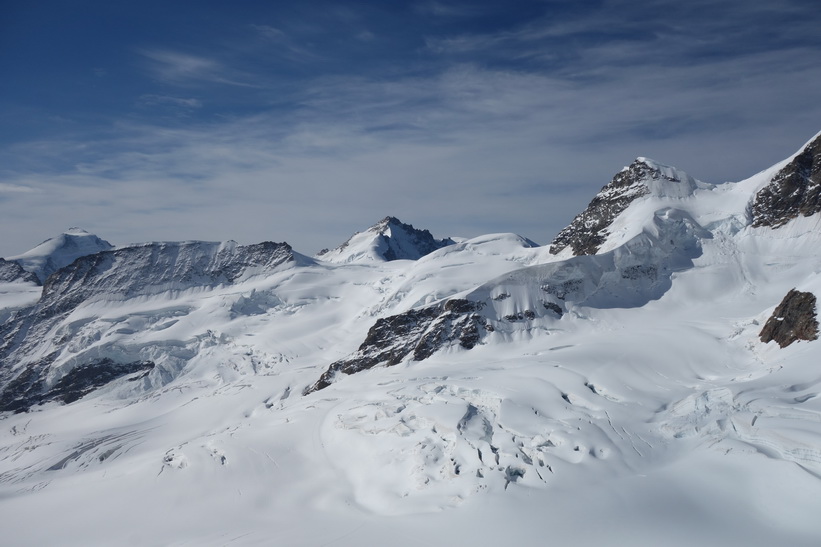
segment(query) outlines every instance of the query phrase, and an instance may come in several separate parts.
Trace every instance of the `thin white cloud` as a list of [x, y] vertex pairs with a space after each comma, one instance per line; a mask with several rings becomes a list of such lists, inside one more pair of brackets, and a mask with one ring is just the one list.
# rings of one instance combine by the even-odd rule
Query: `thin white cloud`
[[[567, 223], [611, 176], [636, 156], [647, 156], [681, 167], [697, 177], [714, 182], [743, 178], [785, 157], [819, 129], [821, 110], [811, 88], [797, 89], [791, 81], [821, 81], [821, 67], [785, 60], [809, 57], [807, 50], [757, 55], [747, 59], [748, 67], [727, 60], [704, 66], [600, 69], [596, 78], [578, 80], [523, 71], [493, 70], [470, 64], [458, 65], [440, 74], [385, 80], [362, 78], [321, 78], [302, 91], [302, 109], [285, 116], [278, 111], [175, 129], [147, 124], [120, 124], [115, 139], [84, 140], [85, 151], [69, 142], [38, 145], [53, 160], [62, 146], [66, 157], [84, 157], [69, 174], [6, 177], [8, 185], [41, 187], [49, 199], [33, 194], [13, 194], [13, 206], [4, 206], [0, 229], [23, 227], [36, 233], [36, 241], [76, 224], [118, 243], [154, 239], [234, 239], [247, 243], [268, 239], [285, 240], [306, 254], [341, 243], [351, 233], [390, 213], [440, 235], [472, 236], [490, 232], [515, 231], [543, 243]], [[782, 141], [780, 150], [772, 147], [774, 134]], [[715, 73], [732, 75], [717, 84]], [[796, 127], [806, 126], [806, 134], [796, 134]], [[11, 255], [26, 249], [3, 249]]]
[[414, 10], [419, 13], [427, 15], [432, 15], [437, 17], [460, 18], [471, 17], [481, 13], [481, 9], [473, 5], [449, 2], [442, 2], [435, 0], [429, 0], [422, 2], [417, 2], [414, 6]]
[[155, 106], [170, 106], [188, 109], [200, 109], [203, 105], [201, 100], [194, 98], [185, 98], [166, 95], [150, 94], [145, 94], [139, 97], [138, 102], [139, 105], [148, 107]]
[[265, 41], [276, 46], [277, 53], [281, 56], [295, 61], [314, 60], [319, 58], [319, 56], [307, 48], [302, 46], [294, 39], [281, 29], [268, 25], [260, 25], [254, 24], [249, 26]]
[[0, 183], [0, 193], [14, 194], [29, 193], [38, 193], [40, 190], [34, 187], [15, 184]]
[[[192, 116], [183, 128], [121, 122], [105, 135], [72, 135], [59, 140], [19, 145], [0, 153], [26, 159], [25, 167], [3, 177], [6, 186], [41, 188], [43, 193], [5, 192], [0, 203], [0, 231], [32, 234], [33, 243], [78, 224], [117, 243], [154, 239], [234, 239], [247, 243], [268, 239], [285, 240], [307, 254], [338, 243], [389, 213], [441, 236], [516, 231], [544, 244], [618, 171], [638, 155], [678, 166], [711, 183], [743, 178], [787, 156], [821, 128], [821, 109], [816, 92], [821, 76], [816, 47], [786, 44], [724, 56], [695, 56], [692, 52], [715, 47], [712, 35], [660, 32], [661, 25], [644, 28], [646, 40], [585, 41], [572, 50], [572, 62], [551, 62], [552, 51], [543, 40], [608, 29], [607, 13], [599, 14], [585, 25], [558, 27], [546, 20], [505, 32], [442, 37], [428, 45], [443, 48], [435, 69], [313, 78], [276, 99], [278, 108], [249, 115], [202, 120]], [[232, 62], [154, 49], [146, 56], [156, 77], [168, 84], [189, 85], [228, 80], [263, 81], [228, 68]], [[289, 36], [279, 28], [258, 26], [254, 46], [288, 53]], [[197, 111], [198, 92], [143, 95], [142, 101]], [[516, 68], [469, 56], [478, 50], [529, 61]], [[670, 4], [654, 0], [646, 8], [661, 9]], [[26, 248], [0, 248], [0, 253], [17, 254]], [[455, 61], [445, 53], [458, 51], [466, 56]]]
[[166, 83], [181, 85], [205, 82], [244, 87], [256, 87], [256, 85], [246, 80], [248, 76], [229, 68], [219, 61], [215, 59], [162, 49], [143, 49], [138, 52], [148, 60], [149, 69], [155, 78]]

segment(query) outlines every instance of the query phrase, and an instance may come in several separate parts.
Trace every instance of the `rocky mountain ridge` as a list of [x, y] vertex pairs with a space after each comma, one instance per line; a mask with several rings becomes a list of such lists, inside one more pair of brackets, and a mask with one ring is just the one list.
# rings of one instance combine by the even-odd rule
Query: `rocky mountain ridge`
[[[425, 360], [437, 352], [457, 348], [468, 350], [481, 344], [512, 339], [538, 331], [558, 329], [566, 317], [588, 309], [637, 308], [664, 297], [678, 274], [691, 270], [712, 238], [730, 239], [718, 221], [715, 234], [689, 212], [716, 187], [692, 178], [683, 171], [640, 157], [614, 177], [549, 246], [550, 258], [528, 240], [516, 239], [518, 267], [473, 287], [430, 294], [408, 308], [402, 300], [414, 283], [404, 280], [399, 289], [370, 310], [376, 314], [363, 341], [345, 356], [323, 366], [321, 374], [304, 387], [305, 394], [328, 387], [340, 377], [376, 367]], [[37, 304], [7, 312], [0, 328], [0, 401], [7, 410], [20, 410], [48, 400], [61, 400], [129, 374], [148, 374], [147, 390], [172, 381], [201, 350], [201, 339], [211, 338], [210, 330], [185, 341], [115, 343], [104, 340], [140, 334], [130, 327], [111, 331], [95, 311], [78, 311], [155, 298], [173, 298], [194, 290], [207, 292], [264, 278], [287, 267], [311, 276], [342, 276], [347, 263], [364, 261], [387, 268], [384, 273], [374, 270], [384, 286], [403, 266], [388, 266], [396, 261], [425, 259], [432, 269], [423, 278], [432, 276], [438, 261], [452, 261], [455, 255], [469, 252], [472, 244], [456, 245], [450, 238], [437, 240], [426, 230], [419, 230], [392, 217], [388, 217], [314, 260], [294, 252], [288, 244], [267, 242], [255, 245], [198, 242], [152, 243], [98, 251], [80, 256], [48, 275]], [[759, 229], [765, 210], [773, 218], [782, 218], [784, 207], [761, 197], [799, 184], [790, 195], [813, 197], [821, 136], [803, 149], [784, 167], [747, 197], [755, 214], [749, 220], [749, 229]], [[110, 244], [86, 232], [70, 231], [23, 255], [43, 273], [45, 264], [55, 265], [52, 254], [63, 259]], [[267, 317], [273, 309], [297, 313], [278, 293], [253, 289], [226, 306], [231, 320], [240, 322], [249, 316]], [[601, 251], [617, 223], [639, 226], [634, 235]], [[190, 304], [170, 310], [161, 323], [171, 325], [197, 307]], [[9, 279], [27, 275], [19, 264], [4, 261], [0, 266]], [[505, 238], [485, 238], [481, 244], [503, 245]], [[651, 215], [632, 205], [639, 202], [653, 206]], [[730, 211], [732, 218], [743, 217], [744, 211]], [[141, 320], [127, 319], [126, 323], [142, 324]], [[364, 332], [363, 327], [352, 327], [352, 332]], [[89, 244], [70, 244], [78, 239]]]
[[652, 195], [664, 198], [678, 198], [691, 196], [697, 188], [705, 188], [710, 186], [694, 179], [682, 171], [659, 163], [649, 159], [640, 157], [617, 174], [591, 201], [585, 210], [578, 214], [567, 227], [560, 231], [550, 244], [550, 253], [555, 255], [560, 253], [567, 248], [571, 248], [573, 256], [596, 254], [608, 236], [610, 227], [614, 220], [636, 200], [644, 196]]
[[429, 231], [416, 229], [412, 225], [403, 223], [395, 217], [388, 216], [366, 230], [355, 234], [340, 246], [332, 250], [323, 249], [316, 257], [325, 260], [340, 263], [367, 260], [382, 260], [386, 261], [403, 260], [416, 260], [437, 250], [455, 243], [451, 238], [435, 239]]
[[[88, 392], [90, 386], [98, 387], [120, 376], [155, 367], [153, 363], [140, 359], [132, 361], [84, 352], [83, 346], [94, 340], [85, 340], [77, 328], [56, 329], [78, 306], [100, 301], [119, 301], [171, 292], [228, 285], [250, 276], [270, 274], [281, 266], [312, 263], [311, 259], [295, 253], [287, 243], [266, 242], [254, 245], [240, 246], [235, 243], [175, 242], [141, 244], [81, 256], [48, 277], [39, 300], [34, 306], [20, 310], [0, 326], [0, 385], [2, 389], [0, 408], [8, 410], [24, 410], [37, 403], [61, 398], [67, 393]], [[51, 365], [62, 357], [70, 361], [56, 374]], [[37, 350], [45, 345], [50, 349], [46, 354]], [[76, 369], [84, 374], [72, 373]]]
[[33, 272], [28, 272], [17, 262], [0, 258], [0, 282], [11, 282], [20, 281], [29, 283], [40, 284], [39, 278]]
[[752, 226], [779, 228], [800, 215], [807, 217], [821, 212], [821, 134], [802, 149], [795, 157], [772, 178], [771, 182], [757, 193], [751, 207], [753, 220]]

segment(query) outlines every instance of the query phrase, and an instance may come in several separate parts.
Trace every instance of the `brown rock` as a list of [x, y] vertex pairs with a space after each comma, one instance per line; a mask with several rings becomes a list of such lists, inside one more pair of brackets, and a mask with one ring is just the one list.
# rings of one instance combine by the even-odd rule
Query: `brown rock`
[[818, 339], [818, 322], [816, 318], [816, 298], [814, 294], [809, 292], [801, 292], [792, 288], [780, 303], [766, 323], [760, 334], [762, 342], [767, 343], [774, 340], [783, 348], [798, 340], [812, 341]]

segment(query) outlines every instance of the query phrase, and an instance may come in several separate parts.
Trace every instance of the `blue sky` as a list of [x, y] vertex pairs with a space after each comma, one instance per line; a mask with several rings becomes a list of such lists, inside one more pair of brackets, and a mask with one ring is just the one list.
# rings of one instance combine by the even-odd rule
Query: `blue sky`
[[443, 237], [512, 231], [546, 244], [613, 175], [637, 156], [648, 156], [710, 182], [742, 179], [786, 157], [821, 129], [821, 11], [815, 1], [647, 0], [456, 2], [434, 1], [283, 2], [11, 1], [4, 3], [0, 27], [0, 256], [15, 255], [70, 227], [80, 226], [118, 244], [151, 240], [287, 241], [306, 255], [337, 244], [389, 214]]

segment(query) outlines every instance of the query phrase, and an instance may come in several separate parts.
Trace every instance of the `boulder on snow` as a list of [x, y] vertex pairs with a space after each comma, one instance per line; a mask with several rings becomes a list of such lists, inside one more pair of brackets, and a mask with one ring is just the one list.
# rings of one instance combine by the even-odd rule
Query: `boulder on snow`
[[818, 339], [818, 322], [816, 318], [816, 296], [812, 293], [799, 291], [793, 288], [787, 294], [767, 321], [760, 334], [760, 339], [765, 343], [776, 341], [782, 349], [798, 340], [812, 341]]

